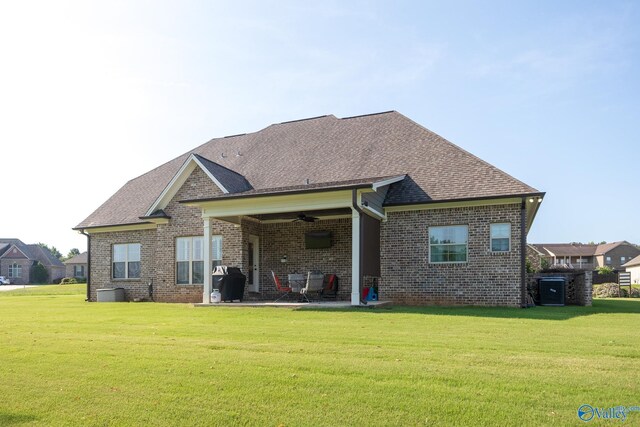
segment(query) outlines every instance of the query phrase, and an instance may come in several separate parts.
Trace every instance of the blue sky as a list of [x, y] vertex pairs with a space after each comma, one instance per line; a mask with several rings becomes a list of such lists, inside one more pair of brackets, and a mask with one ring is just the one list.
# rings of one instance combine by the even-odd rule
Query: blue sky
[[3, 203], [0, 237], [18, 237], [28, 243], [43, 241], [66, 253], [71, 247], [85, 248], [85, 238], [70, 230], [129, 180], [214, 137], [256, 131], [272, 123], [327, 114], [343, 117], [395, 109], [440, 135], [547, 194], [529, 237], [530, 242], [626, 240], [640, 244], [638, 177], [640, 100], [640, 2], [553, 2], [357, 2], [177, 1], [49, 2], [0, 2], [0, 37], [3, 55], [0, 71], [0, 139], [2, 147]]

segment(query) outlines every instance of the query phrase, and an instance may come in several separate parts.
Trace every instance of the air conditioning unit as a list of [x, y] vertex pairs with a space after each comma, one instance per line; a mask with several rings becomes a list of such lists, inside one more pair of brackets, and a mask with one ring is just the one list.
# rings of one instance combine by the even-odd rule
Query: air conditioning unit
[[540, 305], [547, 306], [565, 306], [565, 289], [566, 281], [564, 277], [544, 277], [538, 279], [540, 303]]

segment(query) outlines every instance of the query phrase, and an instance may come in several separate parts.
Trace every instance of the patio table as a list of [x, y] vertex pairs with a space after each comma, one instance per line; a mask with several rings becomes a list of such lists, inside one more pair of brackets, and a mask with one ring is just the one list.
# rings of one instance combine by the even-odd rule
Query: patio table
[[300, 293], [301, 289], [305, 286], [306, 282], [306, 275], [302, 274], [289, 274], [288, 277], [288, 281], [289, 285], [292, 289], [292, 293]]

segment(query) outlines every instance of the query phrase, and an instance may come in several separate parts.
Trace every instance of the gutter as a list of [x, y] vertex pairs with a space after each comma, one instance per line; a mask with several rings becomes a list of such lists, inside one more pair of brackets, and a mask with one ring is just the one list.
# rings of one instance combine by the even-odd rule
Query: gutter
[[520, 262], [521, 296], [521, 308], [529, 308], [526, 297], [526, 204], [527, 198], [523, 197], [521, 201], [520, 222]]
[[87, 281], [86, 297], [85, 301], [90, 301], [90, 294], [91, 272], [91, 238], [90, 234], [85, 233], [85, 232], [82, 228], [79, 232], [87, 237], [87, 271], [86, 275]]

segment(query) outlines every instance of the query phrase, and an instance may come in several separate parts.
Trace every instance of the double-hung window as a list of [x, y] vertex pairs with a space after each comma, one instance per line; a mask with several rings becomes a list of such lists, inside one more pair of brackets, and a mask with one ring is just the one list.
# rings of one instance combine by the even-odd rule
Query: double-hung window
[[85, 277], [84, 266], [85, 265], [74, 265], [74, 277], [78, 278], [82, 278]]
[[137, 243], [131, 243], [127, 244], [113, 244], [113, 262], [112, 275], [114, 279], [127, 279], [140, 278], [141, 268], [141, 244]]
[[9, 265], [8, 273], [8, 277], [11, 278], [21, 278], [22, 276], [22, 267], [20, 264], [14, 263]]
[[455, 226], [447, 226], [429, 227], [429, 263], [460, 263], [467, 262], [468, 258], [468, 225], [457, 225]]
[[[193, 236], [191, 237], [181, 237], [176, 239], [176, 284], [203, 284], [204, 270], [204, 259], [203, 236]], [[212, 267], [222, 264], [222, 236], [212, 236]]]
[[510, 251], [511, 231], [511, 223], [495, 223], [490, 225], [490, 246], [492, 252], [506, 252]]

